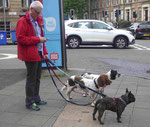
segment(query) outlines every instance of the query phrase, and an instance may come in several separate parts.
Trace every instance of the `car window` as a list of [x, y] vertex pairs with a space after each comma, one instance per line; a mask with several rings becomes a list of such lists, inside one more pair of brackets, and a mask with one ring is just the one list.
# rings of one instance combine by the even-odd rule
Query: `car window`
[[91, 29], [91, 22], [87, 21], [82, 21], [84, 22], [78, 22], [78, 28], [85, 29]]
[[108, 26], [105, 24], [97, 22], [93, 22], [93, 29], [107, 29]]
[[146, 26], [148, 25], [142, 24], [138, 26], [140, 27], [138, 28], [144, 29], [148, 27]]
[[67, 25], [73, 28], [79, 28], [84, 29], [88, 29], [93, 28], [91, 26], [91, 22], [85, 21], [81, 22], [77, 22], [69, 24]]
[[150, 29], [150, 24], [149, 25], [148, 23], [147, 28]]
[[78, 28], [78, 22], [74, 22], [76, 23], [72, 23], [68, 24], [68, 26], [74, 28]]

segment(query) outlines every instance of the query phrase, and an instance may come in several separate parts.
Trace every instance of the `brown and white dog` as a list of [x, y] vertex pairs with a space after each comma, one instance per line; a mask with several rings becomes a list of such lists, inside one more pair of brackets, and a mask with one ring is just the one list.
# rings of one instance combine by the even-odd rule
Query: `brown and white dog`
[[[87, 87], [88, 87], [98, 92], [101, 88], [111, 84], [112, 81], [110, 80], [115, 80], [118, 75], [119, 78], [120, 74], [116, 73], [118, 72], [114, 70], [111, 70], [105, 74], [100, 75], [96, 75], [88, 73], [85, 73], [80, 76], [75, 76], [77, 75], [72, 76], [69, 78], [67, 80], [66, 86], [62, 87], [62, 91], [64, 90], [68, 90], [66, 91], [67, 99], [67, 100], [72, 99], [71, 94], [71, 93], [75, 88], [79, 88], [84, 91], [87, 95], [89, 95], [92, 100], [94, 100], [96, 95], [96, 93], [86, 88]], [[94, 106], [94, 102], [95, 103], [94, 101], [91, 105], [92, 106]], [[86, 87], [83, 86], [85, 85]]]

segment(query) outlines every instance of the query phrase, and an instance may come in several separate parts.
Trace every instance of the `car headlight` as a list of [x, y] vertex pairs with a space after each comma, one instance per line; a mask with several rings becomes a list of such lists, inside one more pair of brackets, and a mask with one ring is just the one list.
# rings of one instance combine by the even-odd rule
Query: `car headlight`
[[130, 34], [133, 35], [131, 31], [126, 31]]

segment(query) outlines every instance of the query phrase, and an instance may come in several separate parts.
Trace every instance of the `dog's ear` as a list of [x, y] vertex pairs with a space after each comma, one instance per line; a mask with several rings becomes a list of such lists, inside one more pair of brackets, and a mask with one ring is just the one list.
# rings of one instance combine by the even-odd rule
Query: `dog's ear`
[[112, 83], [107, 77], [105, 80], [106, 83], [104, 84], [109, 85]]
[[109, 80], [107, 75], [101, 75], [98, 79], [98, 83], [100, 87], [102, 87], [106, 85], [110, 85], [111, 83], [111, 81]]
[[129, 93], [128, 88], [126, 88], [126, 93]]

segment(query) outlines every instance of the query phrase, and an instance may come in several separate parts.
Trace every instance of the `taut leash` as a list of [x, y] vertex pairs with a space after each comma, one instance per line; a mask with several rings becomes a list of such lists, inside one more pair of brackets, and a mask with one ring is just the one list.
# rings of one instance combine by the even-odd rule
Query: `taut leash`
[[[66, 75], [67, 77], [70, 78], [70, 76], [54, 64], [50, 59], [46, 59], [46, 64], [49, 65], [49, 67], [47, 66], [48, 69], [49, 69], [49, 67], [51, 68], [50, 64], [51, 64], [55, 67], [61, 72]], [[82, 84], [79, 82], [75, 80], [79, 84], [85, 88], [89, 89], [89, 90], [94, 92], [102, 96], [102, 97], [106, 97], [106, 95], [100, 92], [96, 91], [86, 86], [84, 84]], [[51, 63], [49, 64], [49, 63]]]

